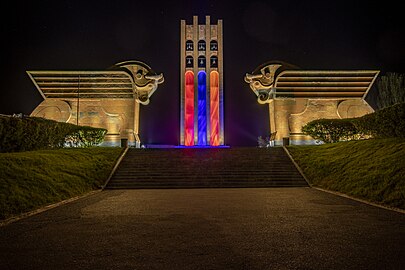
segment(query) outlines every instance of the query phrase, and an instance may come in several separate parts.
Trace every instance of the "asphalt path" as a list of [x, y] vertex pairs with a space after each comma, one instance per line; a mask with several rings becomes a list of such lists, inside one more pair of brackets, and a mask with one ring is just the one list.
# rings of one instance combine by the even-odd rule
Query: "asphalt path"
[[248, 189], [186, 189], [154, 190], [120, 190], [104, 191], [52, 209], [7, 225], [0, 227], [0, 269], [219, 269], [405, 269], [405, 214], [379, 208], [310, 188], [254, 188]]

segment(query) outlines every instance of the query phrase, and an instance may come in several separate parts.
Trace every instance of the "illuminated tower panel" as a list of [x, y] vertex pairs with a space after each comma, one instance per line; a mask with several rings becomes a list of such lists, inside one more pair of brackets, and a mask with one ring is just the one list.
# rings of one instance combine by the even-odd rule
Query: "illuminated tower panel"
[[180, 73], [181, 87], [180, 144], [187, 146], [217, 146], [224, 145], [223, 100], [223, 68], [222, 29], [222, 20], [218, 20], [217, 24], [211, 25], [209, 16], [205, 16], [205, 24], [199, 24], [197, 16], [193, 16], [193, 25], [187, 25], [185, 20], [181, 20], [181, 54]]
[[220, 138], [219, 129], [219, 75], [217, 71], [212, 71], [210, 75], [210, 120], [211, 126], [210, 131], [211, 129], [210, 140], [210, 145], [214, 146], [218, 146], [220, 143], [219, 136]]
[[206, 98], [207, 100], [206, 93], [206, 74], [203, 70], [198, 73], [198, 145], [206, 145], [207, 143], [207, 127], [206, 106]]
[[194, 144], [194, 76], [193, 72], [189, 71], [187, 71], [185, 75], [185, 130], [185, 141], [184, 145], [189, 146], [193, 146]]

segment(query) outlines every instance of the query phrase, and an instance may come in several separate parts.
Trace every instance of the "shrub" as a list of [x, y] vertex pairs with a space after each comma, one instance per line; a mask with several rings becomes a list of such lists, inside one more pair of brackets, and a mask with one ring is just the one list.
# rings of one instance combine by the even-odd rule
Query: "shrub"
[[326, 143], [332, 143], [342, 141], [372, 137], [377, 138], [405, 137], [405, 103], [400, 103], [375, 112], [358, 118], [348, 119], [321, 119], [312, 121], [302, 127], [303, 133], [312, 137], [317, 140], [321, 140]]
[[0, 152], [15, 152], [63, 147], [69, 145], [79, 147], [86, 147], [98, 144], [102, 142], [107, 131], [105, 129], [89, 127], [79, 126], [67, 123], [58, 122], [42, 118], [32, 117], [23, 118], [0, 116]]
[[377, 138], [405, 137], [405, 103], [400, 103], [394, 105], [364, 116], [359, 118], [353, 119], [353, 122], [358, 130], [358, 132], [370, 135], [371, 136]]
[[70, 146], [79, 147], [89, 147], [97, 145], [103, 142], [106, 131], [105, 129], [98, 129], [90, 127], [84, 126], [82, 127], [81, 127], [71, 134], [67, 135], [65, 138], [65, 143]]
[[351, 119], [319, 119], [310, 122], [304, 126], [302, 128], [303, 133], [312, 137], [317, 140], [320, 140], [326, 143], [334, 143], [334, 142], [350, 140], [358, 138], [361, 135], [359, 135], [355, 125], [353, 124]]

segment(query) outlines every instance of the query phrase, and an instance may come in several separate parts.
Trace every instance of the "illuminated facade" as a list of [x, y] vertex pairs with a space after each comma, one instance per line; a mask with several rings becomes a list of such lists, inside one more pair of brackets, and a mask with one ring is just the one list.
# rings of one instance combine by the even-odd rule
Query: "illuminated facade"
[[210, 23], [210, 16], [206, 16], [204, 25], [198, 24], [198, 16], [193, 16], [193, 25], [187, 25], [185, 20], [181, 20], [181, 33], [180, 72], [181, 106], [180, 110], [181, 114], [180, 119], [180, 144], [186, 146], [219, 146], [224, 145], [223, 96], [223, 73], [222, 20], [218, 20], [216, 25]]
[[102, 127], [108, 130], [105, 139], [105, 145], [119, 145], [122, 138], [128, 139], [129, 144], [139, 147], [141, 142], [139, 134], [139, 118], [140, 104], [147, 105], [151, 96], [160, 84], [164, 81], [163, 74], [157, 74], [147, 65], [138, 61], [127, 61], [114, 65], [111, 69], [103, 71], [27, 71], [29, 76], [44, 99], [30, 115], [84, 126]]
[[260, 66], [251, 73], [246, 73], [245, 80], [256, 95], [260, 104], [269, 104], [270, 128], [271, 133], [276, 132], [275, 143], [280, 145], [287, 136], [292, 144], [310, 144], [315, 142], [312, 138], [303, 134], [301, 128], [310, 121], [322, 118], [329, 119], [355, 118], [374, 111], [365, 100], [365, 98], [380, 71], [368, 70], [349, 71], [301, 70], [282, 63], [270, 62]]

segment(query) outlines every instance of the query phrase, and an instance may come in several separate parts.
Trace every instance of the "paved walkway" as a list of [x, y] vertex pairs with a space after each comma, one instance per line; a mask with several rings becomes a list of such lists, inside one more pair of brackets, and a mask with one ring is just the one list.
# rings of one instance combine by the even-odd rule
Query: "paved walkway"
[[405, 269], [405, 215], [371, 206], [309, 188], [257, 189], [189, 189], [167, 190], [121, 190], [105, 191], [19, 221], [0, 228], [0, 269], [218, 269]]

